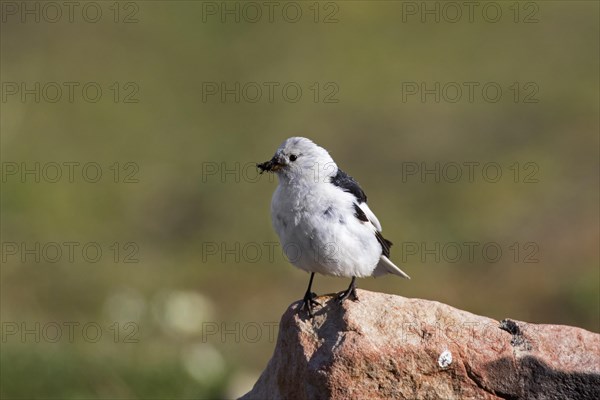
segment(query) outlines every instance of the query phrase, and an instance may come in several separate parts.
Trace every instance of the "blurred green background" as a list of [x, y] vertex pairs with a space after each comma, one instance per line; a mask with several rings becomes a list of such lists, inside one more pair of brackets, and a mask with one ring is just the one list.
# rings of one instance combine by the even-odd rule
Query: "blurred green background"
[[[80, 3], [71, 16], [63, 6], [61, 18], [44, 2], [1, 2], [1, 233], [2, 237], [1, 310], [2, 327], [0, 385], [1, 398], [182, 398], [233, 398], [249, 390], [273, 353], [275, 325], [286, 307], [303, 296], [309, 276], [288, 265], [270, 223], [269, 203], [277, 182], [271, 175], [258, 178], [251, 164], [267, 160], [287, 136], [305, 135], [328, 149], [338, 164], [361, 183], [393, 246], [392, 257], [413, 278], [409, 282], [392, 276], [359, 280], [359, 288], [433, 300], [497, 319], [508, 317], [538, 323], [568, 324], [599, 332], [599, 5], [590, 1], [478, 2], [471, 21], [467, 12], [441, 2], [425, 3], [439, 15], [425, 13], [421, 2], [301, 2], [272, 4], [272, 18], [263, 3], [170, 1], [103, 2]], [[349, 280], [318, 276], [313, 289], [321, 294], [345, 289]], [[464, 175], [454, 183], [452, 166], [478, 162], [472, 182]], [[455, 263], [453, 250], [470, 242], [481, 243], [470, 260], [464, 252]], [[481, 172], [485, 163], [498, 163], [503, 174], [496, 183]], [[480, 253], [484, 242], [501, 248], [503, 254], [492, 262]], [[439, 162], [440, 182], [433, 175], [409, 174], [415, 166], [433, 169]], [[503, 90], [497, 102], [482, 94], [484, 84]], [[465, 82], [476, 82], [473, 100], [468, 99]], [[439, 93], [421, 96], [420, 85], [434, 90], [439, 81]], [[71, 102], [65, 82], [76, 82]], [[56, 86], [62, 88], [62, 97], [56, 101]], [[56, 179], [56, 164], [61, 166], [62, 177]], [[103, 95], [93, 103], [97, 86]], [[235, 94], [220, 91], [222, 83]], [[457, 98], [456, 85], [466, 90]], [[255, 102], [257, 86], [263, 95]]]

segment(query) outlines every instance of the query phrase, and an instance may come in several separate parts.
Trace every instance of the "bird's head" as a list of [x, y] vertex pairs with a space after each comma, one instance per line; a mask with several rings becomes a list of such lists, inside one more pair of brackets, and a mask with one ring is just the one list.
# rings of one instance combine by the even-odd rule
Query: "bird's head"
[[280, 179], [291, 181], [291, 180], [308, 179], [318, 182], [323, 181], [337, 173], [338, 168], [337, 166], [327, 151], [310, 140], [302, 137], [292, 137], [285, 140], [276, 151], [274, 155], [270, 160], [256, 165], [262, 172], [275, 172]]

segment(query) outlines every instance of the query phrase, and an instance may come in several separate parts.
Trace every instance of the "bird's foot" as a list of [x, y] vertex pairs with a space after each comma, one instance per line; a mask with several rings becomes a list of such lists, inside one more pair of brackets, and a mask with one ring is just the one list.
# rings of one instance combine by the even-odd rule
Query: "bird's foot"
[[340, 293], [337, 297], [339, 304], [343, 304], [344, 300], [351, 298], [353, 301], [357, 301], [358, 299], [355, 287], [349, 287], [348, 289]]
[[317, 297], [317, 295], [313, 292], [306, 292], [305, 296], [304, 296], [302, 305], [300, 309], [298, 310], [302, 310], [306, 309], [310, 318], [314, 317], [313, 311], [312, 313], [313, 306], [321, 306], [321, 303], [320, 303], [313, 299]]

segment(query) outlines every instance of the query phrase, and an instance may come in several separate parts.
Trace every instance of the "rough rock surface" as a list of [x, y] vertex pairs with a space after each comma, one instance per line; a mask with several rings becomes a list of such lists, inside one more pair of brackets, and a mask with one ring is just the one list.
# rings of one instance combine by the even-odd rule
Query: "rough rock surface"
[[317, 307], [314, 319], [309, 321], [305, 312], [297, 313], [300, 302], [291, 305], [282, 317], [275, 352], [253, 389], [242, 399], [415, 399], [600, 399], [600, 335], [576, 327], [532, 324], [510, 320], [499, 321], [476, 315], [436, 302], [358, 290], [358, 301], [347, 301], [341, 306], [333, 296], [322, 296], [317, 299], [324, 307]]

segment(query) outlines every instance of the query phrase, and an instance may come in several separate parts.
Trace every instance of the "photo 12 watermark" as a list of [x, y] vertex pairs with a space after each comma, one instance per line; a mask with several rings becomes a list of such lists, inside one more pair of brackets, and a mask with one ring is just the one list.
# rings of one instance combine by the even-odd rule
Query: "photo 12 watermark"
[[139, 339], [140, 328], [138, 322], [114, 322], [107, 324], [95, 322], [63, 321], [59, 322], [53, 321], [42, 322], [8, 321], [1, 322], [1, 343], [9, 343], [14, 341], [22, 343], [97, 343], [101, 341], [103, 337], [115, 343], [139, 343]]
[[261, 341], [272, 343], [276, 340], [279, 322], [248, 322], [204, 321], [201, 325], [200, 339], [202, 343], [210, 342], [231, 343], [257, 343]]
[[339, 103], [340, 86], [335, 82], [331, 81], [321, 82], [313, 82], [303, 83], [291, 81], [282, 82], [282, 81], [241, 82], [237, 81], [232, 82], [218, 81], [206, 81], [201, 83], [201, 97], [202, 103], [274, 103], [280, 102], [294, 104], [302, 101], [315, 103], [332, 104]]
[[284, 259], [293, 263], [303, 258], [309, 258], [320, 264], [333, 264], [338, 262], [341, 255], [340, 246], [335, 242], [330, 242], [303, 249], [302, 244], [293, 242], [288, 243], [283, 246], [278, 242], [256, 242], [252, 241], [244, 242], [201, 242], [201, 259], [202, 263], [212, 263], [216, 262], [225, 263], [253, 263], [266, 262], [271, 263]]
[[333, 24], [340, 22], [340, 6], [338, 2], [326, 1], [287, 1], [283, 2], [275, 1], [201, 1], [201, 23], [208, 23], [214, 22], [223, 24], [232, 23], [238, 24], [243, 23], [264, 23], [271, 24], [278, 23], [295, 24], [304, 21], [310, 21], [314, 23]]
[[487, 241], [451, 241], [447, 242], [435, 241], [405, 241], [400, 243], [400, 258], [402, 263], [445, 264], [467, 263], [492, 264], [503, 261], [518, 264], [536, 264], [540, 262], [540, 246], [536, 241], [509, 242]]
[[3, 24], [32, 24], [85, 23], [95, 24], [105, 21], [110, 21], [116, 24], [135, 24], [140, 22], [140, 9], [139, 2], [131, 1], [10, 1], [1, 1], [0, 6], [0, 19]]
[[402, 103], [473, 103], [494, 104], [502, 101], [523, 104], [536, 104], [540, 102], [540, 87], [538, 83], [531, 81], [521, 82], [517, 81], [506, 83], [491, 81], [421, 81], [403, 81], [400, 86]]
[[535, 24], [540, 22], [541, 16], [539, 3], [531, 1], [401, 1], [401, 23], [445, 23], [449, 24], [466, 23], [483, 23], [494, 24], [507, 21], [517, 24]]
[[29, 104], [38, 103], [85, 103], [90, 104], [102, 102], [109, 102], [121, 104], [133, 104], [140, 103], [140, 86], [137, 82], [131, 81], [120, 82], [116, 81], [103, 83], [94, 81], [52, 81], [48, 82], [34, 81], [30, 82], [20, 81], [2, 81], [0, 97], [2, 103], [19, 102]]
[[413, 182], [424, 183], [486, 183], [491, 184], [503, 181], [518, 184], [532, 184], [540, 182], [540, 167], [538, 163], [533, 161], [518, 161], [501, 163], [493, 161], [482, 161], [469, 160], [469, 161], [423, 162], [410, 161], [402, 162], [400, 166], [401, 183], [409, 183]]
[[110, 163], [102, 163], [94, 161], [67, 161], [29, 162], [5, 161], [0, 164], [0, 183], [19, 183], [23, 184], [34, 183], [49, 183], [53, 184], [64, 183], [81, 183], [92, 184], [102, 182], [111, 182], [117, 184], [131, 184], [140, 182], [139, 175], [140, 167], [138, 163], [130, 161], [121, 162], [117, 161]]
[[30, 242], [24, 241], [3, 241], [1, 245], [1, 263], [30, 264], [48, 263], [53, 264], [57, 263], [66, 264], [85, 263], [94, 264], [102, 261], [117, 264], [136, 264], [140, 262], [140, 245], [134, 241], [108, 243], [93, 241], [82, 242], [78, 241], [49, 241], [45, 242], [37, 241]]

